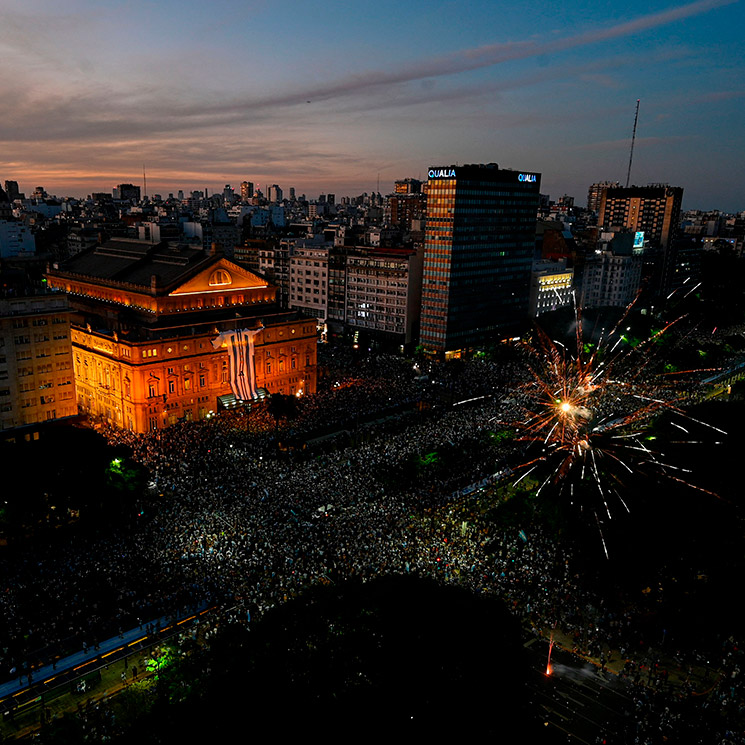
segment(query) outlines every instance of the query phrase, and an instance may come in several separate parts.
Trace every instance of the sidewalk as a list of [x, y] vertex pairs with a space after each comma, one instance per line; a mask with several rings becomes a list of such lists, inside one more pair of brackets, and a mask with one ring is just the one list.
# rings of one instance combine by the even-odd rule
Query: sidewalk
[[183, 617], [163, 616], [149, 621], [100, 643], [97, 648], [91, 647], [86, 651], [78, 652], [32, 671], [31, 675], [24, 674], [12, 680], [0, 684], [0, 712], [4, 713], [21, 705], [33, 701], [51, 690], [104, 667], [157, 642], [161, 638], [166, 638], [177, 628], [191, 620], [204, 615], [209, 610], [205, 604], [200, 604], [192, 614]]

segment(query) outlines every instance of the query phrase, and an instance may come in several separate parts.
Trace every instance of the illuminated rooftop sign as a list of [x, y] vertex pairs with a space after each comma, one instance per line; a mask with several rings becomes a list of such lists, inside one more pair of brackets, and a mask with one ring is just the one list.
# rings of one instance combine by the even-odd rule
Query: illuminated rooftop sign
[[455, 168], [441, 168], [439, 169], [428, 169], [428, 178], [432, 179], [439, 178], [456, 178]]
[[520, 173], [518, 176], [518, 181], [523, 182], [535, 183], [537, 180], [536, 174], [528, 174]]

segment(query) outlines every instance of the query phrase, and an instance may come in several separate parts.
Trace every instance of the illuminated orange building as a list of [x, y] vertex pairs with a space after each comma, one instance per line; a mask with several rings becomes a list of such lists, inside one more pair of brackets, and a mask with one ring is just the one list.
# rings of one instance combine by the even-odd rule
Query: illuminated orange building
[[276, 302], [277, 290], [262, 277], [224, 258], [221, 254], [178, 244], [156, 244], [130, 239], [115, 239], [76, 256], [65, 265], [48, 271], [49, 286], [67, 292], [74, 311], [71, 334], [77, 400], [80, 411], [101, 416], [114, 425], [142, 433], [181, 421], [201, 419], [236, 400], [236, 389], [226, 332], [259, 330], [252, 338], [254, 379], [251, 387], [262, 392], [300, 395], [316, 391], [316, 321], [293, 311], [281, 311]]

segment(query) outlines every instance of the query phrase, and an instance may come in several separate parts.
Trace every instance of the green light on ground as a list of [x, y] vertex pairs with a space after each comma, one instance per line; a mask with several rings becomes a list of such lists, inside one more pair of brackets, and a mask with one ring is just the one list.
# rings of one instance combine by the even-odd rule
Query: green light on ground
[[173, 664], [176, 658], [175, 651], [168, 647], [161, 650], [146, 661], [146, 669], [148, 673], [156, 674], [161, 670]]

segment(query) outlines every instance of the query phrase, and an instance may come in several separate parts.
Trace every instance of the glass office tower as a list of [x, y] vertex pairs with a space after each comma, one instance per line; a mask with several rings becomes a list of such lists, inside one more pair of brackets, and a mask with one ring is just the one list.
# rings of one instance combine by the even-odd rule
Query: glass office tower
[[513, 332], [527, 319], [537, 211], [539, 200], [540, 174], [501, 169], [495, 164], [433, 167], [428, 170], [427, 195], [427, 217], [425, 239], [420, 340], [426, 351], [440, 353], [467, 349], [493, 341]]

